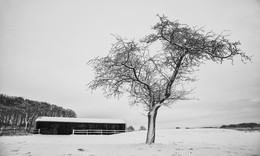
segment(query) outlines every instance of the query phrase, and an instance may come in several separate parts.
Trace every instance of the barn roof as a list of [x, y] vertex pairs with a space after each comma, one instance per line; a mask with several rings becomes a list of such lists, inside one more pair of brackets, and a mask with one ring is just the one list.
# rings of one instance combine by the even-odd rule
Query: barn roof
[[113, 124], [120, 123], [125, 124], [125, 121], [120, 119], [108, 119], [92, 118], [76, 118], [60, 117], [38, 117], [36, 120], [36, 122], [40, 121], [45, 122], [65, 122], [82, 123], [115, 123]]

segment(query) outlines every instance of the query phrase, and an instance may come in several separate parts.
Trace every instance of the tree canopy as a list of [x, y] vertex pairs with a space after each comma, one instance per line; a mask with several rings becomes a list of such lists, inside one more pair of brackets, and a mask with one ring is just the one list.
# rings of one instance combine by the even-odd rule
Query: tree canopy
[[[171, 22], [164, 16], [159, 16], [160, 22], [151, 28], [156, 31], [140, 40], [140, 42], [125, 40], [118, 36], [116, 36], [117, 42], [114, 44], [106, 57], [98, 57], [89, 61], [93, 68], [96, 76], [88, 85], [92, 89], [102, 87], [106, 96], [117, 96], [128, 92], [132, 104], [141, 103], [145, 105], [145, 110], [150, 110], [152, 106], [159, 103], [167, 106], [177, 100], [187, 99], [184, 97], [189, 94], [191, 90], [185, 90], [183, 87], [183, 82], [194, 81], [195, 79], [192, 75], [193, 72], [197, 70], [200, 65], [208, 59], [217, 63], [221, 63], [225, 60], [230, 60], [233, 62], [233, 57], [239, 55], [243, 62], [250, 60], [250, 57], [246, 55], [238, 48], [241, 42], [231, 42], [227, 39], [228, 35], [220, 34], [216, 34], [212, 31], [205, 33], [203, 28], [191, 27], [185, 24], [181, 24], [177, 21]], [[149, 50], [149, 46], [153, 43], [159, 41], [162, 43], [162, 48], [153, 55], [152, 56]]]

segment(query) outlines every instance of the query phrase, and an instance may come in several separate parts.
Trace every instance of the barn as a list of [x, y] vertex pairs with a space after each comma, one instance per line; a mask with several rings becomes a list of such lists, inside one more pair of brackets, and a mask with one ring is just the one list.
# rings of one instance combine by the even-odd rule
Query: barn
[[126, 124], [123, 120], [117, 119], [108, 119], [88, 118], [76, 118], [56, 117], [38, 117], [36, 120], [36, 130], [37, 128], [39, 134], [89, 134], [87, 135], [94, 134], [100, 134], [105, 135], [118, 133], [125, 132]]

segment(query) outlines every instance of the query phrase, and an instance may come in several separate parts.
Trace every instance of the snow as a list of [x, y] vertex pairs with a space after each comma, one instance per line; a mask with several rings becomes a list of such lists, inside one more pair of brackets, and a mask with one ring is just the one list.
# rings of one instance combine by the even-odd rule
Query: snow
[[113, 135], [40, 135], [18, 136], [4, 136], [0, 137], [0, 156], [12, 156], [14, 155], [19, 156], [23, 155], [40, 156], [52, 155], [53, 156], [130, 156], [185, 156], [189, 155], [196, 156], [217, 156], [221, 155], [230, 156], [260, 156], [260, 132], [245, 132], [232, 130], [218, 129], [165, 129], [156, 131], [156, 143], [151, 145], [144, 144], [146, 135], [146, 131], [139, 131], [124, 133]]
[[76, 118], [60, 117], [38, 117], [36, 120], [36, 122], [40, 121], [57, 122], [65, 122], [82, 123], [121, 123], [125, 124], [125, 121], [124, 121], [120, 119], [107, 119], [91, 118]]

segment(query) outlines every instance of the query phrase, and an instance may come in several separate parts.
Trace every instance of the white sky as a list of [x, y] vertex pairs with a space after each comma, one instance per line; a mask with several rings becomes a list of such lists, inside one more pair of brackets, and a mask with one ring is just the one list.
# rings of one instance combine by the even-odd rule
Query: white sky
[[128, 105], [127, 95], [119, 99], [106, 99], [102, 94], [101, 90], [93, 91], [87, 90], [86, 84], [93, 79], [92, 69], [86, 65], [87, 61], [97, 56], [106, 56], [115, 40], [111, 33], [130, 39], [138, 39], [152, 32], [150, 27], [158, 21], [156, 14], [164, 14], [171, 20], [178, 20], [191, 26], [205, 26], [206, 30], [213, 30], [218, 33], [224, 30], [230, 30], [232, 34], [229, 38], [233, 41], [242, 41], [241, 49], [249, 55], [254, 55], [252, 63], [242, 64], [238, 57], [233, 66], [228, 62], [221, 65], [208, 62], [202, 66], [200, 71], [196, 73], [198, 81], [191, 85], [197, 87], [192, 96], [200, 100], [176, 102], [171, 108], [159, 108], [157, 128], [167, 128], [179, 126], [209, 126], [245, 122], [260, 122], [260, 74], [259, 70], [260, 60], [260, 19], [260, 0], [254, 0], [144, 0], [133, 0], [129, 1], [117, 0], [76, 0], [0, 0], [0, 93], [15, 96], [20, 96], [34, 100], [46, 102], [73, 109], [79, 117], [102, 118], [115, 118], [124, 119], [128, 125], [132, 125], [137, 129], [142, 125], [146, 126], [147, 119], [141, 107], [132, 107]]

